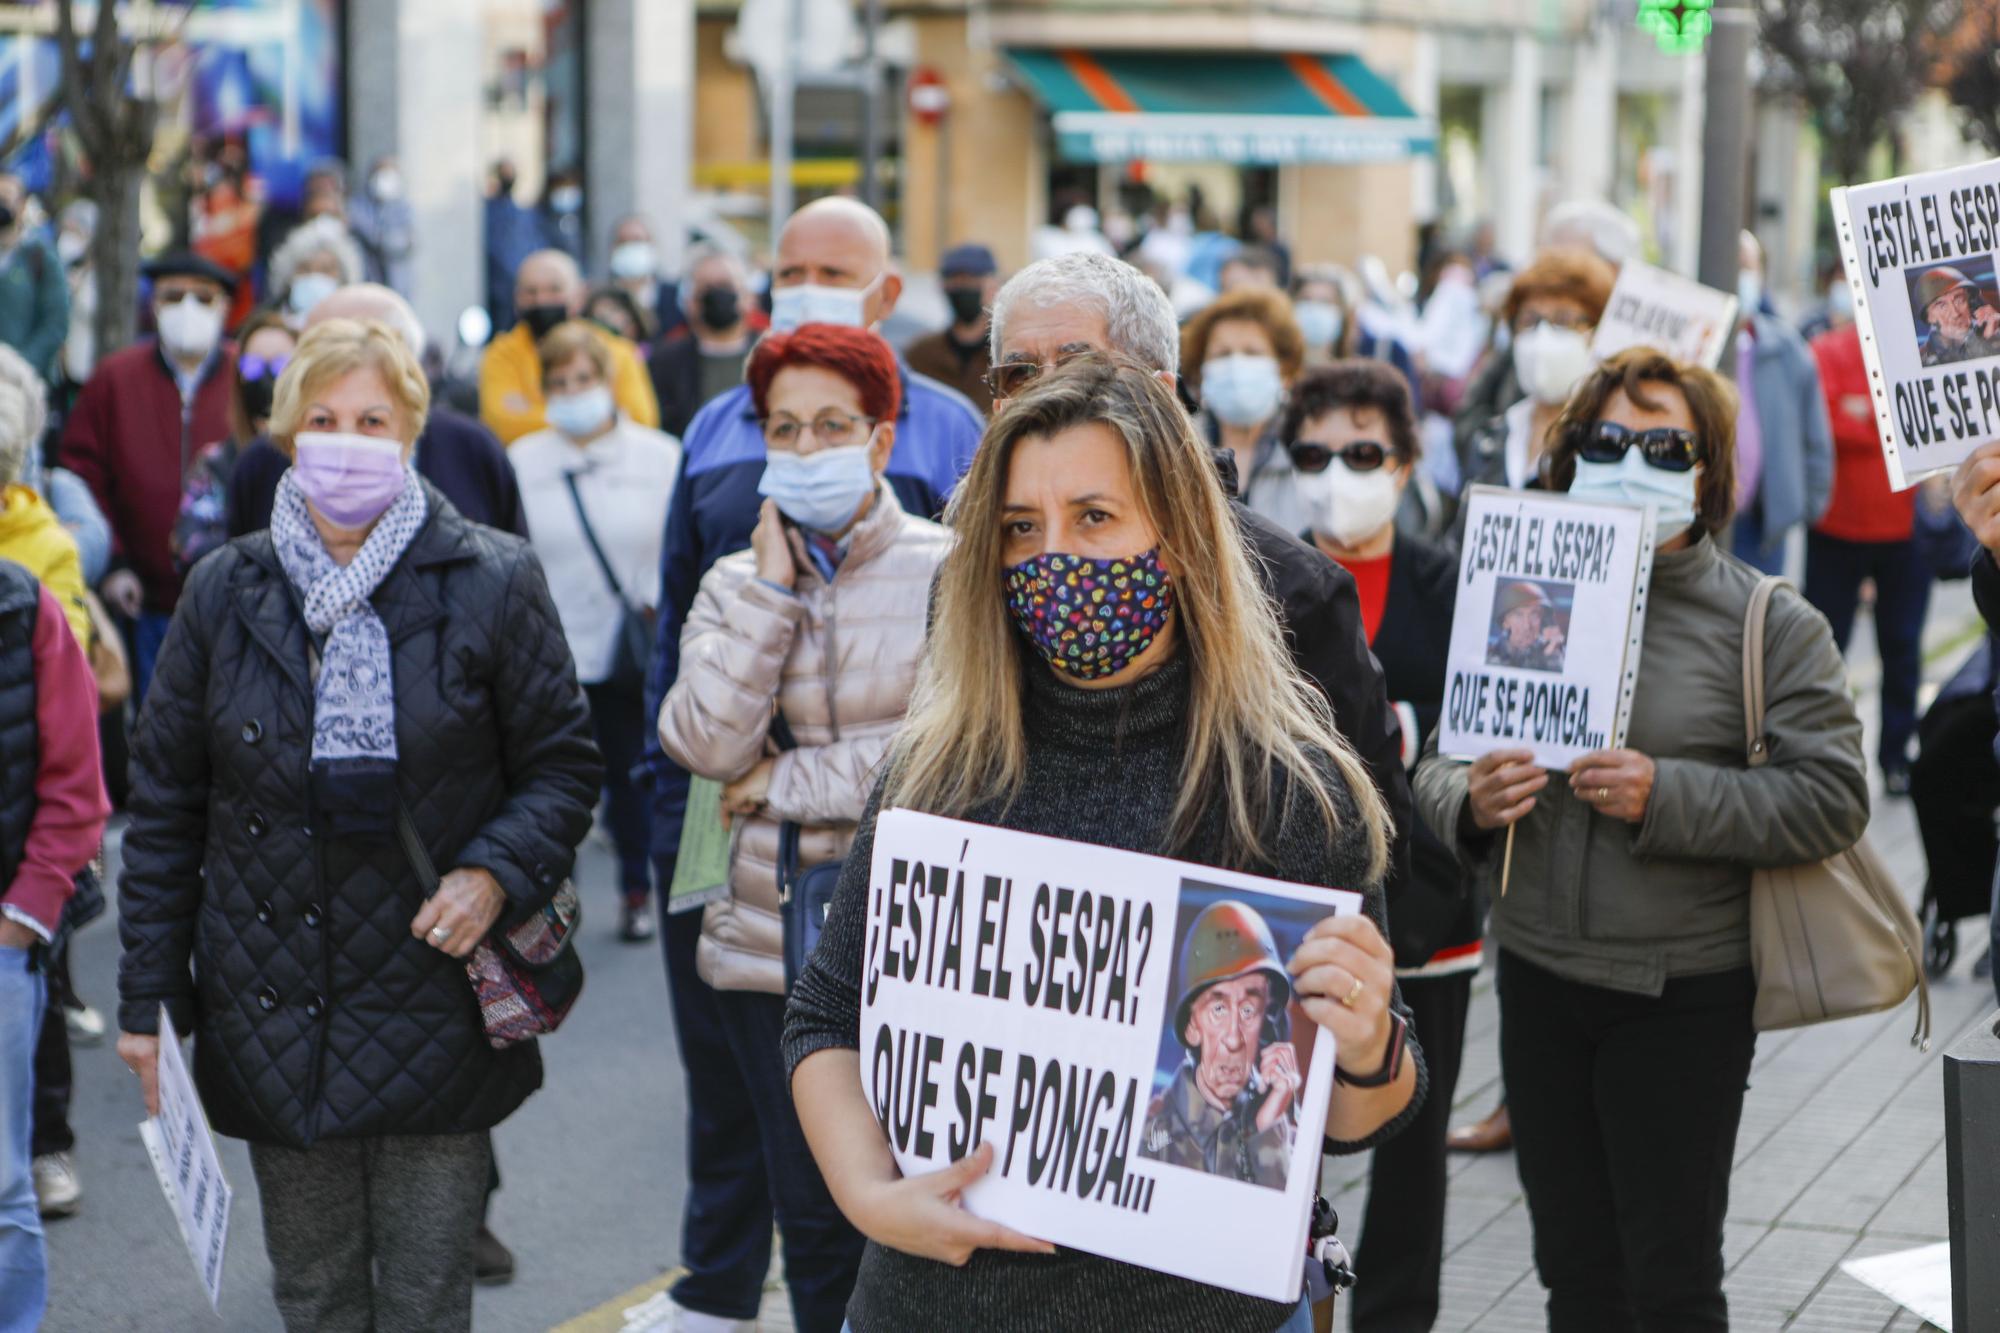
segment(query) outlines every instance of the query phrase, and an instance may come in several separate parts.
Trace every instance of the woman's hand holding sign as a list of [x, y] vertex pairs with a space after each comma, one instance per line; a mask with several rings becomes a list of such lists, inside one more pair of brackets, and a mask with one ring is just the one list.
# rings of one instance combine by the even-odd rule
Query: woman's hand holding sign
[[1643, 822], [1654, 782], [1656, 769], [1652, 759], [1632, 749], [1612, 749], [1592, 752], [1577, 759], [1571, 769], [1570, 784], [1575, 795], [1604, 815], [1634, 823]]
[[1390, 1005], [1394, 991], [1394, 956], [1391, 947], [1371, 917], [1356, 914], [1323, 919], [1310, 929], [1289, 964], [1296, 998], [1309, 1017], [1333, 1038], [1337, 1071], [1367, 1083], [1359, 1086], [1336, 1081], [1326, 1114], [1325, 1135], [1339, 1141], [1357, 1141], [1374, 1132], [1384, 1122], [1383, 1105], [1403, 1106], [1413, 1093], [1416, 1061], [1398, 1059], [1390, 1077], [1378, 1086], [1372, 1082], [1389, 1067], [1397, 1024]]
[[1471, 763], [1468, 776], [1468, 813], [1477, 830], [1487, 833], [1513, 824], [1528, 814], [1536, 805], [1536, 794], [1548, 785], [1548, 772], [1533, 763], [1533, 752], [1527, 748], [1495, 750], [1482, 755]]
[[1990, 552], [2000, 552], [2000, 441], [1982, 446], [1960, 464], [1953, 482], [1953, 499], [1959, 514], [1981, 546]]
[[994, 1149], [990, 1140], [942, 1170], [866, 1184], [854, 1194], [846, 1214], [862, 1233], [879, 1244], [910, 1254], [962, 1267], [977, 1249], [995, 1249], [1044, 1254], [1055, 1253], [1055, 1246], [967, 1212], [961, 1202], [963, 1191], [985, 1175], [993, 1163]]

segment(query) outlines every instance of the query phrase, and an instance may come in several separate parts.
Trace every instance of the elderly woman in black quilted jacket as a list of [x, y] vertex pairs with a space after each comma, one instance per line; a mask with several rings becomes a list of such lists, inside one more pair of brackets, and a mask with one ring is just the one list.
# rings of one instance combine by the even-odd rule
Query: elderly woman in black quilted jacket
[[[216, 1130], [249, 1140], [279, 1307], [288, 1330], [470, 1329], [472, 1252], [489, 1171], [488, 1132], [541, 1084], [541, 1059], [532, 1041], [497, 1050], [489, 1044], [464, 960], [483, 937], [543, 909], [568, 874], [600, 785], [600, 765], [568, 649], [539, 565], [523, 541], [467, 521], [408, 465], [429, 404], [423, 373], [399, 337], [383, 325], [330, 320], [303, 339], [277, 389], [271, 437], [293, 460], [279, 486], [270, 530], [234, 540], [195, 568], [174, 616], [134, 744], [121, 896], [121, 1054], [139, 1075], [153, 1110], [160, 1007], [194, 1040], [194, 1077]], [[397, 837], [397, 809], [406, 809], [443, 880], [432, 897]]]

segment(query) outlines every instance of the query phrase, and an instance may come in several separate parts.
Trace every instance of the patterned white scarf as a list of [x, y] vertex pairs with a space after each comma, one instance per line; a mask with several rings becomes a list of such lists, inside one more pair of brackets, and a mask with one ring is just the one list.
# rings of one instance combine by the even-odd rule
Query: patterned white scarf
[[280, 477], [271, 520], [272, 539], [283, 571], [302, 599], [306, 625], [316, 640], [324, 640], [316, 686], [312, 759], [316, 766], [327, 761], [379, 761], [393, 765], [397, 757], [394, 686], [388, 633], [369, 601], [424, 524], [428, 503], [414, 472], [407, 469], [406, 485], [346, 566], [337, 565], [327, 551], [307, 509], [305, 497], [291, 471]]

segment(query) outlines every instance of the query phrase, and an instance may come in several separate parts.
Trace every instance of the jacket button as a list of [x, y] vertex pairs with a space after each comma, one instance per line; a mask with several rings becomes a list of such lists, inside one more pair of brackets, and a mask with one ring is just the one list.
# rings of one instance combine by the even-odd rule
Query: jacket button
[[310, 1019], [317, 1019], [324, 1012], [324, 1003], [322, 998], [316, 995], [305, 1005], [305, 1012]]
[[278, 997], [274, 987], [266, 986], [257, 993], [257, 1002], [262, 1010], [268, 1012], [274, 1010], [278, 1003]]
[[308, 904], [302, 914], [303, 923], [310, 928], [317, 928], [321, 920], [321, 908], [316, 904]]
[[259, 743], [263, 734], [263, 729], [259, 720], [253, 718], [245, 723], [241, 730], [241, 737], [244, 743], [253, 746]]
[[268, 925], [274, 920], [274, 907], [270, 900], [263, 900], [256, 907], [256, 918], [260, 923]]
[[253, 811], [247, 818], [245, 822], [245, 828], [252, 838], [262, 838], [267, 831], [268, 824], [265, 818], [261, 813]]

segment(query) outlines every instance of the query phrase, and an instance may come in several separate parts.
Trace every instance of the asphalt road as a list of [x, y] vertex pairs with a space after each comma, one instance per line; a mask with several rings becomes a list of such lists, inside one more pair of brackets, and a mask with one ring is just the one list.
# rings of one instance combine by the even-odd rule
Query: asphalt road
[[[595, 838], [586, 846], [579, 874], [587, 912], [582, 947], [588, 987], [560, 1033], [543, 1043], [546, 1084], [494, 1137], [504, 1185], [492, 1204], [491, 1224], [516, 1253], [519, 1269], [513, 1285], [479, 1290], [475, 1319], [482, 1333], [549, 1328], [661, 1273], [677, 1257], [680, 1206], [685, 1182], [681, 1080], [668, 1012], [659, 947], [617, 942], [613, 865]], [[74, 1049], [77, 1083], [73, 1109], [84, 1201], [78, 1216], [48, 1224], [51, 1301], [44, 1328], [54, 1333], [223, 1329], [247, 1333], [281, 1329], [272, 1300], [255, 1185], [243, 1143], [222, 1139], [222, 1165], [236, 1193], [218, 1320], [211, 1312], [136, 1132], [143, 1113], [135, 1080], [118, 1060], [109, 1035], [101, 1047]], [[74, 970], [79, 991], [115, 1024], [117, 933], [109, 913], [76, 940]]]

